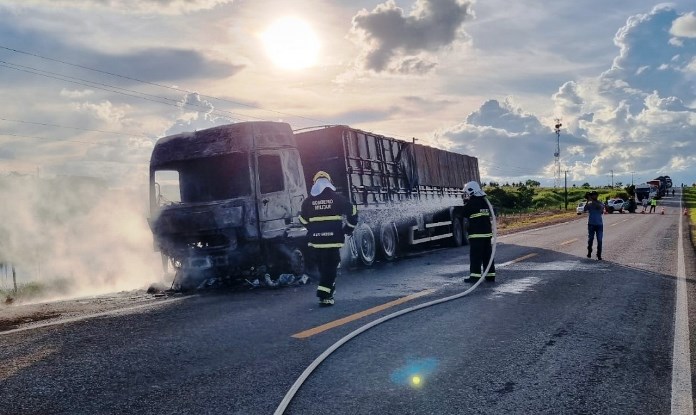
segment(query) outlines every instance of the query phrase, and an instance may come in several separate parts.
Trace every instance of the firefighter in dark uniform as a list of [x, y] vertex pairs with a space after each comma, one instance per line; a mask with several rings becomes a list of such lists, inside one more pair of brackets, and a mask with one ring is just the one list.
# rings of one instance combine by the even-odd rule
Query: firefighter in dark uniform
[[[465, 184], [465, 191], [469, 199], [464, 208], [464, 215], [468, 220], [468, 234], [470, 250], [470, 275], [463, 281], [469, 283], [474, 283], [478, 281], [491, 259], [492, 251], [491, 241], [493, 236], [492, 231], [492, 227], [490, 218], [491, 214], [488, 204], [485, 199], [486, 194], [477, 182], [473, 181]], [[495, 267], [493, 262], [486, 276], [486, 280], [491, 282], [495, 281]]]
[[308, 245], [313, 248], [315, 258], [317, 262], [320, 279], [317, 290], [320, 306], [330, 306], [334, 304], [335, 281], [340, 260], [340, 249], [344, 244], [344, 235], [351, 235], [358, 221], [357, 208], [344, 197], [337, 193], [328, 173], [320, 171], [315, 174], [309, 197], [303, 201], [299, 218], [300, 222], [308, 228]]

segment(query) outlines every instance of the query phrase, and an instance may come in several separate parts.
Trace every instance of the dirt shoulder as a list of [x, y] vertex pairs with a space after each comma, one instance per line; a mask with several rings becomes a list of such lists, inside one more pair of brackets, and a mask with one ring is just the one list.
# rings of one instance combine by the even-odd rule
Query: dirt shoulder
[[537, 212], [509, 215], [497, 218], [497, 226], [499, 235], [505, 235], [517, 232], [534, 229], [550, 225], [569, 222], [587, 218], [583, 215], [579, 215], [575, 212], [571, 211], [541, 211]]

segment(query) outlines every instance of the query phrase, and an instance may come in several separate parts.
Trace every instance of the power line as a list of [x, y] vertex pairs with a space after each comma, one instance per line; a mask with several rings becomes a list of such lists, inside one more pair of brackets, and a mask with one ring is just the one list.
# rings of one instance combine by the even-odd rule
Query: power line
[[43, 140], [47, 140], [51, 141], [55, 143], [68, 142], [73, 142], [87, 144], [100, 145], [104, 145], [107, 143], [103, 143], [86, 141], [67, 139], [61, 139], [57, 140], [52, 138], [32, 136], [18, 134], [8, 133], [1, 133], [0, 131], [0, 136], [6, 136], [24, 138], [36, 139]]
[[83, 131], [90, 132], [94, 132], [111, 134], [127, 136], [129, 137], [134, 136], [138, 136], [146, 138], [153, 138], [153, 137], [140, 133], [119, 132], [93, 129], [89, 129], [77, 127], [64, 126], [56, 124], [29, 121], [12, 119], [8, 119], [0, 117], [0, 120], [4, 121], [35, 125], [53, 127]]
[[[286, 112], [268, 109], [210, 95], [203, 94], [185, 89], [161, 84], [119, 74], [40, 55], [35, 53], [25, 51], [0, 45], [0, 49], [4, 49], [10, 51], [64, 64], [70, 66], [150, 85], [189, 94], [197, 94], [202, 97], [222, 101], [263, 111], [271, 112], [282, 115], [318, 122], [322, 124], [331, 124], [324, 120], [298, 115]], [[22, 65], [0, 61], [2, 63], [19, 67], [31, 70], [32, 71], [23, 70], [22, 71], [34, 74], [94, 88], [109, 92], [113, 92], [128, 96], [144, 99], [148, 101], [156, 102], [167, 105], [169, 104], [137, 95], [133, 95], [118, 91], [85, 84], [78, 81], [90, 83], [142, 95], [171, 101], [175, 101], [177, 108], [181, 105], [188, 105], [206, 109], [210, 109], [203, 105], [177, 101], [172, 99], [155, 95], [143, 93], [125, 88], [117, 87], [113, 85], [100, 83], [56, 73]], [[233, 116], [232, 120], [247, 120], [251, 119], [262, 120], [268, 120], [263, 118], [240, 114], [225, 110], [213, 108], [213, 112], [229, 114]], [[385, 134], [394, 137], [402, 138], [408, 140], [411, 138], [402, 135], [385, 132]], [[12, 69], [21, 70], [10, 66], [4, 66]], [[45, 72], [43, 73], [36, 73], [30, 71]], [[45, 75], [46, 73], [51, 74], [56, 76]], [[76, 81], [71, 81], [67, 79], [75, 79]]]
[[[212, 112], [226, 114], [225, 116], [234, 120], [247, 120], [250, 118], [260, 120], [265, 120], [262, 118], [251, 116], [246, 116], [229, 111], [209, 107], [199, 104], [179, 101], [169, 98], [141, 92], [119, 87], [113, 85], [100, 83], [79, 78], [68, 76], [23, 65], [16, 64], [0, 60], [0, 67], [2, 67], [66, 82], [131, 97], [138, 98], [148, 101], [180, 108], [183, 106], [189, 106], [201, 108], [208, 110]], [[157, 99], [165, 100], [171, 102], [164, 102]]]
[[[4, 49], [13, 52], [35, 57], [42, 59], [60, 63], [71, 66], [112, 76], [172, 90], [183, 93], [191, 94], [196, 92], [180, 88], [143, 80], [136, 78], [118, 74], [111, 72], [98, 69], [53, 58], [0, 45], [0, 49]], [[254, 109], [271, 112], [282, 115], [305, 119], [322, 123], [326, 123], [326, 121], [312, 118], [275, 110], [267, 109], [236, 101], [204, 94], [197, 93], [202, 97], [218, 100]]]

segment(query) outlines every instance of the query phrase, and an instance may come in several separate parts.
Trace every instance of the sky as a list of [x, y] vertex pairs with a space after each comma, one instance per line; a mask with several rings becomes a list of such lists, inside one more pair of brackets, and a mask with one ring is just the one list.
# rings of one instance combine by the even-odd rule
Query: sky
[[294, 129], [319, 125], [341, 124], [468, 154], [479, 158], [483, 182], [537, 180], [544, 185], [554, 185], [555, 119], [560, 119], [560, 162], [570, 184], [638, 183], [666, 174], [677, 184], [696, 182], [696, 4], [685, 0], [669, 3], [641, 0], [587, 0], [582, 2], [437, 0], [337, 1], [299, 0], [5, 0], [0, 3], [0, 121], [0, 175], [13, 171], [44, 176], [91, 176], [109, 180], [113, 185], [147, 183], [147, 166], [154, 143], [162, 136], [240, 121], [268, 120], [289, 122]]

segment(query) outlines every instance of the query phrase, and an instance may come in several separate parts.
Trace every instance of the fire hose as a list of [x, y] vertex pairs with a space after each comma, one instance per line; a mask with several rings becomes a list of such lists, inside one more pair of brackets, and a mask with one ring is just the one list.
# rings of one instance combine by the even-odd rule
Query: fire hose
[[300, 388], [318, 366], [335, 351], [347, 342], [370, 329], [385, 322], [406, 314], [439, 304], [455, 300], [463, 297], [474, 291], [485, 278], [494, 260], [496, 250], [497, 238], [497, 224], [494, 209], [486, 197], [485, 200], [491, 213], [492, 219], [492, 251], [490, 259], [482, 275], [476, 283], [465, 291], [446, 297], [434, 300], [407, 308], [390, 314], [366, 324], [343, 337], [328, 348], [311, 363], [296, 380], [274, 412], [274, 415], [282, 415]]

